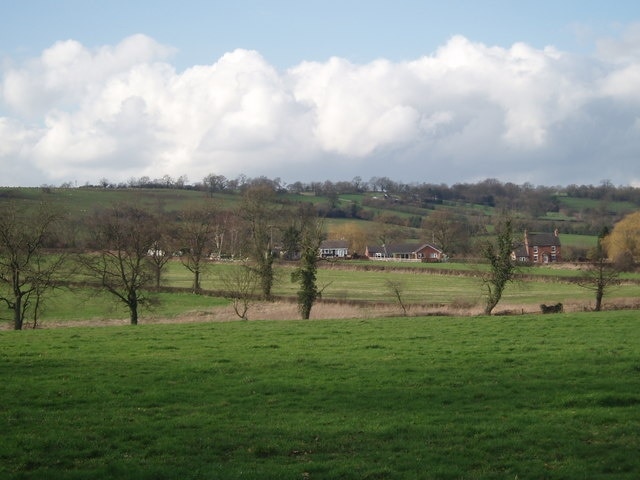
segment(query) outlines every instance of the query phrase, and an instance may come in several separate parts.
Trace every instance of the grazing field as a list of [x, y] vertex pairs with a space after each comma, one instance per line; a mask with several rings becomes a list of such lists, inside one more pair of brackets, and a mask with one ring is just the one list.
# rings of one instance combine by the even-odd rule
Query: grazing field
[[[356, 305], [372, 312], [363, 312], [366, 317], [376, 314], [371, 309], [386, 304], [387, 309], [376, 312], [382, 315], [401, 314], [401, 309], [389, 286], [389, 282], [399, 286], [402, 299], [412, 316], [437, 313], [460, 315], [475, 315], [482, 312], [484, 289], [481, 277], [487, 265], [451, 264], [397, 264], [382, 262], [338, 262], [334, 264], [324, 264], [318, 272], [318, 285], [322, 292], [322, 301]], [[594, 292], [567, 281], [566, 277], [580, 275], [578, 270], [540, 267], [520, 269], [527, 277], [508, 284], [495, 312], [530, 313], [538, 312], [540, 303], [550, 304], [563, 303], [567, 311], [579, 311], [591, 309], [595, 301]], [[76, 286], [51, 292], [46, 298], [38, 323], [45, 328], [53, 324], [80, 322], [95, 322], [128, 318], [128, 313], [124, 305], [115, 301], [113, 295], [90, 288]], [[163, 287], [183, 288], [182, 292], [149, 293], [150, 305], [141, 309], [141, 323], [160, 319], [167, 320], [191, 315], [201, 320], [215, 312], [219, 317], [221, 308], [228, 308], [229, 301], [219, 297], [188, 293], [192, 283], [192, 275], [177, 260], [169, 263], [163, 278]], [[624, 283], [609, 290], [604, 299], [604, 309], [637, 306], [640, 289], [638, 273], [621, 274]], [[203, 288], [213, 293], [225, 290], [224, 276], [239, 265], [229, 262], [211, 262], [202, 279]], [[273, 292], [278, 297], [294, 303], [298, 285], [290, 281], [294, 266], [279, 265], [276, 269], [276, 281]], [[11, 311], [0, 309], [0, 328], [11, 328]], [[276, 318], [275, 316], [255, 316], [253, 308], [249, 310], [249, 319]], [[321, 307], [319, 302], [311, 312], [317, 317]], [[294, 307], [291, 315], [277, 318], [298, 318]], [[228, 319], [237, 319], [230, 310]], [[352, 317], [362, 317], [362, 312], [358, 311]]]
[[0, 332], [0, 430], [0, 478], [7, 479], [258, 479], [303, 478], [380, 479], [542, 478], [637, 479], [640, 475], [640, 338], [637, 311], [536, 316], [460, 318], [395, 318], [372, 320], [243, 322]]

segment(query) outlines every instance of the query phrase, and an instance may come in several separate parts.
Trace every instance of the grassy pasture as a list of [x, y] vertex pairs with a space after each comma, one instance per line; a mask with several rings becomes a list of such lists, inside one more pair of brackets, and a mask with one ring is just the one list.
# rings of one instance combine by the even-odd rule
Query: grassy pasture
[[609, 201], [605, 202], [601, 200], [582, 198], [559, 196], [558, 199], [561, 207], [570, 208], [576, 210], [582, 210], [589, 209], [596, 210], [601, 209], [607, 211], [615, 212], [619, 214], [625, 214], [637, 210], [638, 206], [631, 202]]
[[[345, 263], [338, 263], [335, 268], [321, 268], [318, 273], [318, 286], [323, 290], [322, 298], [327, 300], [378, 303], [396, 303], [388, 284], [389, 280], [401, 286], [402, 297], [405, 304], [453, 306], [483, 306], [484, 294], [481, 274], [486, 267], [481, 265], [447, 264], [384, 264], [369, 262], [354, 265], [369, 266], [369, 270], [338, 268]], [[523, 273], [531, 274], [530, 279], [509, 284], [497, 309], [522, 309], [536, 312], [540, 303], [572, 303], [589, 308], [594, 302], [594, 293], [573, 283], [552, 281], [567, 275], [577, 275], [575, 271], [546, 268], [522, 269]], [[109, 294], [91, 289], [74, 289], [54, 291], [46, 297], [40, 321], [45, 327], [47, 322], [112, 319], [123, 319], [128, 317], [128, 311]], [[224, 299], [183, 293], [150, 294], [152, 302], [150, 309], [141, 309], [141, 323], [150, 316], [168, 318], [191, 312], [200, 312], [229, 303]], [[218, 291], [226, 289], [223, 278], [230, 270], [238, 267], [234, 263], [214, 262], [203, 276], [203, 289]], [[168, 265], [163, 284], [170, 287], [191, 288], [192, 276], [177, 260]], [[277, 279], [273, 292], [276, 296], [295, 297], [298, 286], [290, 280], [293, 266], [278, 266]], [[640, 287], [636, 284], [624, 284], [611, 290], [604, 298], [604, 306], [619, 299], [627, 301], [638, 298]], [[0, 310], [0, 319], [8, 329], [10, 321], [10, 310]], [[451, 276], [429, 273], [432, 268], [452, 268]], [[637, 279], [638, 274], [626, 274], [624, 278]], [[385, 270], [371, 270], [374, 267], [385, 267]]]
[[636, 311], [542, 316], [459, 318], [427, 318], [338, 321], [245, 322], [0, 332], [0, 431], [0, 479], [278, 479], [282, 478], [401, 479], [465, 479], [543, 478], [636, 479], [640, 474], [640, 339]]

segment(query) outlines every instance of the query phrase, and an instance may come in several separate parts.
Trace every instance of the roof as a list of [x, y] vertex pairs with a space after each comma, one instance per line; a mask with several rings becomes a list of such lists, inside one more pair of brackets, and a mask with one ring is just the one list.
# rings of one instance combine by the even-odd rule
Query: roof
[[320, 248], [325, 249], [331, 249], [348, 248], [348, 241], [344, 240], [326, 240], [321, 243]]
[[397, 244], [391, 244], [379, 246], [367, 246], [367, 250], [369, 254], [384, 253], [387, 255], [402, 254], [414, 254], [423, 249], [430, 248], [438, 252], [442, 252], [440, 249], [429, 243], [423, 243], [419, 244], [413, 243], [399, 243]]
[[517, 258], [528, 257], [528, 253], [524, 244], [520, 244], [514, 247], [514, 253], [516, 257]]
[[526, 237], [530, 246], [559, 246], [561, 245], [559, 236], [553, 233], [525, 233]]

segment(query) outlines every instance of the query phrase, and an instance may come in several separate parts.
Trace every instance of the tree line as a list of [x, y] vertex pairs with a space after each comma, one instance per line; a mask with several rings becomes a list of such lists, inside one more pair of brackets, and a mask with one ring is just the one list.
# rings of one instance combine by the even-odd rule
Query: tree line
[[[280, 194], [289, 191], [279, 179], [242, 179], [242, 187], [235, 191], [241, 196], [237, 208], [224, 208], [213, 194], [231, 188], [224, 177], [211, 175], [204, 178], [200, 189], [206, 192], [200, 201], [179, 211], [154, 211], [131, 204], [119, 204], [113, 207], [96, 209], [83, 219], [72, 219], [44, 202], [36, 210], [10, 200], [3, 201], [0, 208], [0, 300], [12, 313], [14, 328], [21, 329], [27, 317], [36, 326], [46, 292], [64, 285], [70, 279], [103, 289], [128, 308], [132, 325], [138, 323], [138, 308], [147, 302], [148, 287], [160, 288], [164, 268], [171, 259], [177, 259], [192, 275], [192, 289], [195, 294], [202, 293], [201, 281], [211, 258], [230, 258], [243, 261], [235, 274], [224, 280], [238, 316], [246, 319], [247, 303], [255, 296], [271, 300], [275, 258], [298, 262], [292, 278], [299, 285], [298, 304], [302, 318], [308, 318], [313, 304], [320, 294], [316, 284], [318, 249], [325, 235], [322, 210], [310, 202], [282, 202]], [[467, 216], [440, 209], [432, 212], [418, 227], [428, 229], [434, 243], [450, 256], [465, 252], [473, 238], [486, 233], [485, 226]], [[494, 226], [498, 236], [480, 251], [493, 269], [494, 280], [487, 283], [487, 294], [496, 304], [511, 273], [506, 257], [513, 245], [513, 231], [519, 224], [511, 218], [505, 230], [498, 221]], [[639, 256], [634, 249], [640, 235], [634, 222], [625, 247], [619, 247], [620, 241], [601, 234], [596, 254], [599, 268], [588, 283], [604, 285], [611, 264], [635, 264]], [[364, 182], [357, 178], [349, 184], [358, 191], [372, 187], [384, 201], [393, 201], [399, 187], [386, 179]], [[382, 227], [375, 235], [379, 244], [397, 241], [397, 230]], [[363, 247], [367, 239], [358, 238], [362, 233], [351, 232], [351, 241]], [[483, 186], [492, 185], [494, 193], [506, 186], [495, 181], [485, 181]], [[315, 187], [326, 195], [327, 188], [338, 188], [326, 183]], [[611, 263], [605, 252], [608, 248], [615, 257]], [[438, 201], [439, 195], [431, 195], [431, 201]], [[349, 237], [349, 232], [343, 230], [341, 237]], [[502, 239], [501, 232], [508, 232], [509, 236]], [[164, 179], [165, 186], [171, 184], [170, 179]]]
[[[385, 208], [398, 211], [399, 215], [386, 214], [386, 218], [378, 219], [387, 223], [419, 228], [422, 220], [420, 213], [408, 218], [403, 214], [448, 206], [477, 205], [494, 208], [501, 211], [514, 211], [527, 217], [530, 229], [542, 231], [550, 228], [550, 222], [564, 234], [598, 235], [602, 228], [611, 225], [622, 218], [621, 214], [610, 208], [611, 202], [626, 202], [640, 206], [640, 188], [629, 186], [616, 186], [606, 180], [597, 185], [535, 186], [529, 183], [517, 184], [490, 178], [474, 183], [456, 183], [451, 185], [422, 182], [405, 183], [395, 181], [387, 177], [372, 177], [367, 181], [358, 176], [348, 181], [320, 181], [287, 183], [278, 177], [272, 179], [264, 176], [253, 178], [241, 175], [233, 179], [212, 172], [199, 181], [190, 184], [185, 174], [175, 179], [168, 175], [155, 179], [145, 176], [116, 184], [104, 178], [95, 185], [84, 186], [114, 189], [137, 188], [170, 188], [203, 191], [212, 196], [217, 193], [238, 194], [257, 186], [266, 186], [278, 193], [311, 194], [326, 198], [326, 203], [318, 206], [318, 215], [328, 218], [351, 218], [373, 220], [372, 210], [384, 203]], [[362, 203], [353, 202], [346, 206], [341, 204], [337, 198], [341, 195], [370, 193]], [[563, 205], [562, 199], [567, 197], [597, 202], [580, 206]], [[543, 218], [549, 213], [555, 213], [573, 221], [553, 221]], [[66, 182], [65, 187], [73, 186]]]
[[67, 288], [73, 284], [102, 289], [129, 310], [130, 324], [138, 324], [139, 307], [149, 302], [148, 291], [161, 286], [163, 272], [170, 259], [178, 261], [191, 273], [193, 294], [202, 294], [202, 277], [211, 264], [210, 260], [228, 257], [239, 260], [241, 264], [225, 282], [227, 293], [240, 317], [246, 318], [246, 302], [255, 297], [271, 300], [274, 280], [274, 261], [277, 254], [297, 262], [292, 279], [299, 284], [298, 298], [301, 318], [308, 318], [313, 304], [319, 295], [315, 280], [318, 250], [324, 235], [323, 225], [310, 204], [302, 204], [292, 209], [285, 209], [274, 201], [273, 189], [255, 187], [245, 192], [237, 209], [223, 209], [216, 200], [206, 198], [178, 212], [155, 212], [130, 203], [122, 203], [106, 208], [98, 208], [83, 220], [85, 224], [82, 230], [73, 227], [71, 219], [59, 210], [43, 202], [36, 208], [10, 201], [0, 204], [0, 301], [11, 310], [14, 329], [21, 330], [27, 321], [36, 326], [47, 293], [57, 288]]
[[[558, 196], [564, 196], [609, 202], [629, 202], [640, 205], [640, 188], [629, 186], [617, 186], [604, 179], [597, 185], [571, 184], [566, 186], [556, 185], [552, 186], [534, 185], [530, 183], [516, 184], [512, 182], [504, 182], [491, 178], [473, 183], [456, 183], [449, 185], [443, 183], [415, 182], [408, 183], [396, 181], [384, 176], [374, 176], [367, 180], [357, 176], [350, 180], [305, 182], [299, 181], [288, 183], [277, 177], [272, 179], [262, 176], [252, 178], [242, 174], [235, 178], [231, 179], [219, 174], [209, 173], [202, 180], [190, 183], [186, 174], [175, 178], [168, 175], [153, 179], [147, 176], [132, 178], [125, 182], [112, 182], [106, 178], [102, 178], [95, 184], [86, 183], [83, 187], [120, 188], [167, 188], [197, 190], [225, 193], [242, 193], [245, 189], [260, 185], [268, 185], [278, 192], [301, 193], [311, 193], [324, 196], [370, 192], [378, 192], [397, 196], [405, 200], [412, 199], [425, 204], [436, 204], [451, 201], [501, 207], [511, 210], [519, 210], [530, 208], [535, 211], [553, 211], [558, 208]], [[74, 184], [66, 181], [61, 188], [73, 188]]]

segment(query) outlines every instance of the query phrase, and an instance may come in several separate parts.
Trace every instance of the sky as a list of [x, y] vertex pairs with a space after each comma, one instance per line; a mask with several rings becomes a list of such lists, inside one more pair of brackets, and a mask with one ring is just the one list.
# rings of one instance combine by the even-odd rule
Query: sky
[[609, 182], [640, 187], [640, 2], [619, 0], [511, 1], [353, 0], [349, 1], [165, 0], [0, 0], [0, 187], [98, 183], [102, 178], [117, 183], [142, 177], [185, 176], [192, 184], [210, 175], [280, 178], [284, 183], [383, 177], [406, 183], [462, 183], [494, 178], [504, 182], [549, 186]]

